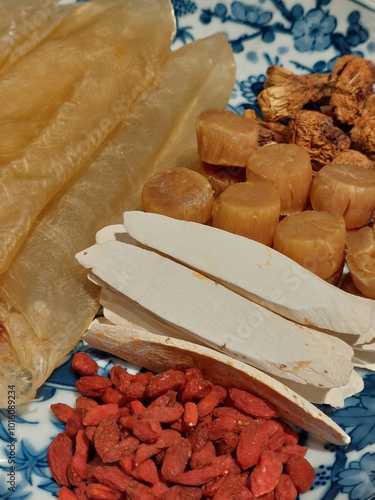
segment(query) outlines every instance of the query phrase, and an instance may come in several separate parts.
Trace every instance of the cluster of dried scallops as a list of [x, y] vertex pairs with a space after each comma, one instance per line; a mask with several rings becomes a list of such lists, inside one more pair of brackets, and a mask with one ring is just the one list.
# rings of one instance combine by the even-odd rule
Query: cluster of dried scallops
[[[371, 148], [373, 131], [370, 111], [375, 79], [375, 69], [372, 62], [355, 56], [345, 56], [338, 60], [331, 74], [297, 76], [281, 67], [273, 66], [269, 68], [263, 91], [259, 95], [258, 99], [265, 121], [252, 110], [245, 110], [244, 116], [221, 110], [205, 110], [197, 119], [197, 136], [200, 161], [194, 174], [178, 168], [150, 179], [144, 187], [142, 200], [144, 210], [168, 215], [182, 219], [205, 223], [248, 237], [274, 248], [329, 282], [337, 284], [342, 280], [345, 257], [357, 288], [355, 292], [375, 299], [375, 270], [374, 266], [375, 238], [370, 224], [375, 208], [375, 171]], [[172, 204], [166, 201], [168, 189], [176, 199]], [[342, 285], [348, 287], [351, 283], [347, 276]], [[187, 187], [190, 178], [190, 193]]]
[[61, 5], [55, 0], [27, 0], [20, 2], [5, 0], [0, 7], [0, 127], [1, 131], [0, 170], [0, 406], [5, 408], [8, 383], [17, 384], [17, 404], [32, 400], [38, 388], [83, 335], [99, 307], [97, 288], [87, 282], [86, 273], [74, 258], [75, 253], [92, 243], [97, 230], [118, 220], [124, 210], [140, 207], [140, 194], [143, 182], [151, 173], [181, 161], [188, 166], [196, 162], [195, 119], [207, 107], [225, 108], [234, 84], [235, 64], [231, 49], [224, 35], [215, 35], [195, 42], [174, 52], [170, 50], [175, 33], [175, 18], [170, 0], [98, 0], [66, 6]]

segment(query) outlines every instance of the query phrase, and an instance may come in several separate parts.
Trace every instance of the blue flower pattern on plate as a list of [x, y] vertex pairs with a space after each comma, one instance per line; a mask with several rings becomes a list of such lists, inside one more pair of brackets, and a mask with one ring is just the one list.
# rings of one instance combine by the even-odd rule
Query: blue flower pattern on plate
[[[279, 64], [301, 73], [330, 72], [337, 58], [345, 54], [355, 54], [371, 58], [375, 45], [370, 39], [370, 26], [374, 27], [375, 5], [369, 0], [306, 0], [302, 1], [262, 0], [219, 2], [208, 0], [172, 0], [175, 9], [177, 26], [174, 48], [219, 31], [226, 33], [234, 51], [238, 67], [238, 77], [228, 108], [241, 113], [247, 108], [257, 109], [257, 96], [263, 86], [267, 65]], [[57, 496], [59, 486], [53, 481], [48, 467], [47, 456], [48, 445], [55, 435], [63, 430], [64, 425], [49, 411], [50, 403], [65, 402], [74, 405], [76, 376], [69, 366], [74, 352], [83, 350], [94, 356], [100, 366], [99, 373], [105, 375], [115, 363], [119, 362], [133, 371], [138, 368], [92, 348], [81, 342], [39, 390], [37, 396], [38, 401], [18, 410], [15, 421], [17, 442], [16, 454], [17, 486], [15, 492], [8, 490], [7, 475], [9, 470], [7, 446], [12, 438], [8, 431], [6, 410], [0, 410], [0, 498], [15, 500], [35, 498], [42, 500]], [[316, 476], [312, 491], [303, 496], [308, 500], [375, 500], [375, 374], [365, 372], [364, 377], [365, 387], [361, 394], [348, 398], [343, 409], [322, 408], [345, 429], [352, 438], [351, 444], [345, 447], [319, 443], [311, 436], [301, 433], [301, 438], [309, 445], [308, 458], [315, 466]]]

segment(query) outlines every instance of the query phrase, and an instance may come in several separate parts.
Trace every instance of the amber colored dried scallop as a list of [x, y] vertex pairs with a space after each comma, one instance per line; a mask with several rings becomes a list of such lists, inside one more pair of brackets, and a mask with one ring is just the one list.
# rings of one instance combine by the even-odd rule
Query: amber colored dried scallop
[[228, 188], [229, 186], [239, 182], [244, 182], [246, 179], [246, 170], [240, 167], [226, 167], [219, 165], [213, 165], [199, 160], [195, 166], [194, 170], [202, 174], [208, 179], [212, 186], [215, 198]]
[[143, 187], [141, 199], [143, 211], [152, 212], [182, 220], [205, 223], [211, 218], [214, 200], [212, 187], [208, 179], [198, 172], [182, 167], [175, 167], [170, 169], [157, 172], [147, 180]]
[[209, 109], [204, 111], [198, 116], [196, 126], [197, 134], [198, 152], [201, 159], [210, 164], [226, 166], [236, 166], [246, 168], [248, 159], [251, 154], [257, 148], [258, 142], [258, 125], [251, 120], [227, 110]]
[[271, 246], [275, 229], [279, 221], [280, 209], [280, 198], [275, 188], [270, 184], [259, 181], [253, 182], [246, 182], [235, 184], [229, 187], [215, 200], [213, 212], [213, 226], [244, 236], [262, 243]]
[[302, 266], [324, 279], [328, 278], [338, 271], [342, 266], [344, 258], [346, 234], [346, 228], [344, 220], [341, 215], [309, 210], [304, 212], [293, 214], [284, 218], [278, 225], [275, 231], [274, 238], [274, 249], [282, 253], [297, 262]]
[[368, 298], [375, 299], [375, 233], [374, 226], [372, 227], [367, 226], [355, 231], [348, 233], [347, 238], [346, 260], [349, 268], [352, 279], [357, 289], [361, 292]]
[[375, 172], [369, 169], [357, 165], [339, 164], [331, 163], [323, 167], [314, 178], [310, 193], [310, 198], [311, 204], [314, 210], [324, 211], [341, 214], [344, 218], [347, 228], [358, 228], [367, 224], [372, 217], [375, 207]]
[[247, 180], [261, 179], [272, 183], [278, 191], [281, 201], [281, 214], [285, 215], [301, 211], [307, 206], [310, 187], [312, 182], [312, 168], [309, 155], [303, 148], [294, 144], [270, 144], [259, 148], [250, 157], [248, 161], [247, 174]]

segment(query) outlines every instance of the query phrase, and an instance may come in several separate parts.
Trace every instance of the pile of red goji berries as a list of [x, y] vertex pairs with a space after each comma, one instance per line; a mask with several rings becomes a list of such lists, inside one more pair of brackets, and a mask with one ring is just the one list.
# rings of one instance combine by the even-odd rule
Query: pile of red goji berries
[[48, 460], [55, 481], [62, 486], [58, 495], [61, 500], [72, 499], [190, 500], [199, 499], [228, 500], [250, 500], [255, 498], [267, 500], [294, 500], [299, 493], [307, 492], [311, 487], [315, 476], [313, 468], [304, 457], [308, 449], [298, 444], [298, 435], [287, 423], [277, 419], [278, 413], [268, 402], [245, 391], [235, 388], [226, 389], [205, 379], [199, 369], [191, 368], [184, 371], [170, 369], [157, 375], [149, 372], [132, 375], [121, 366], [113, 366], [108, 377], [96, 375], [98, 364], [85, 353], [75, 353], [72, 364], [73, 368], [82, 375], [76, 385], [82, 396], [77, 398], [75, 409], [63, 403], [51, 404], [52, 412], [66, 424], [65, 432], [57, 435], [49, 445]]

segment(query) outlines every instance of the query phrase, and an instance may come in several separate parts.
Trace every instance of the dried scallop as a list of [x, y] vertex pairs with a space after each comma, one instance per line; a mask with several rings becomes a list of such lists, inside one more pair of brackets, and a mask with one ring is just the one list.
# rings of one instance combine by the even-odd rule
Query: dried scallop
[[230, 232], [250, 238], [266, 245], [271, 245], [273, 240], [274, 232], [279, 221], [280, 211], [280, 197], [276, 189], [270, 184], [263, 182], [248, 182], [236, 183], [229, 187], [220, 195], [215, 200], [213, 211], [213, 226]]
[[347, 236], [347, 242], [346, 259], [350, 272], [351, 277], [357, 289], [368, 298], [375, 299], [375, 238], [374, 227], [367, 226], [356, 231], [349, 232]]
[[156, 173], [147, 180], [144, 185], [142, 191], [142, 208], [147, 212], [157, 213], [183, 220], [205, 223], [211, 218], [214, 201], [213, 190], [208, 179], [198, 172], [184, 167], [172, 167], [171, 169], [163, 170]]
[[314, 177], [310, 192], [310, 199], [312, 207], [316, 210], [331, 212], [343, 215], [347, 228], [351, 229], [361, 227], [367, 224], [370, 220], [373, 214], [375, 207], [375, 172], [370, 169], [357, 165], [331, 163], [324, 166]]
[[345, 248], [346, 230], [345, 222], [342, 215], [310, 210], [286, 216], [278, 225], [275, 231], [274, 240], [274, 249], [282, 253], [297, 262], [303, 267], [316, 274], [324, 279], [328, 278], [341, 269], [343, 264]]
[[299, 146], [294, 144], [269, 144], [259, 148], [249, 157], [246, 172], [247, 180], [253, 180], [260, 179], [265, 180], [273, 184], [279, 193], [281, 201], [281, 214], [285, 215], [301, 211], [305, 208], [308, 202], [309, 192], [312, 180], [312, 168], [309, 155], [306, 150]]

